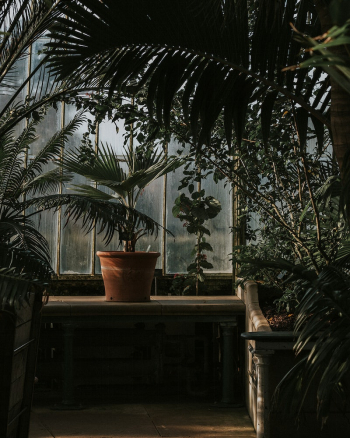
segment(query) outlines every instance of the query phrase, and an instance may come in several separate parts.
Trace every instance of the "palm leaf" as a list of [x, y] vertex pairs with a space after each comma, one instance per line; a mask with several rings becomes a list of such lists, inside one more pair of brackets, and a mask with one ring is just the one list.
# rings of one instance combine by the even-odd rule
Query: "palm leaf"
[[[158, 178], [176, 169], [184, 164], [187, 157], [175, 158], [166, 158], [162, 152], [154, 152], [148, 157], [143, 154], [130, 151], [126, 149], [123, 158], [118, 157], [110, 146], [102, 144], [96, 151], [91, 151], [89, 160], [85, 160], [82, 156], [80, 150], [70, 151], [64, 155], [60, 163], [63, 168], [70, 172], [74, 172], [87, 178], [114, 191], [120, 197], [125, 199], [128, 194], [137, 187], [141, 190]], [[89, 189], [86, 185], [75, 185], [74, 188], [81, 188], [86, 194]], [[128, 169], [128, 173], [125, 172], [121, 166], [122, 162], [126, 162]], [[101, 195], [101, 198], [107, 199], [105, 195]], [[96, 190], [94, 197], [98, 193]]]
[[60, 169], [54, 169], [44, 173], [43, 168], [54, 158], [60, 156], [61, 148], [67, 139], [78, 127], [82, 121], [82, 116], [79, 112], [72, 121], [52, 138], [27, 167], [25, 165], [25, 157], [31, 145], [37, 138], [35, 130], [38, 123], [43, 120], [45, 113], [44, 107], [37, 119], [29, 121], [28, 125], [16, 139], [12, 131], [0, 136], [0, 243], [7, 244], [11, 243], [12, 248], [29, 252], [37, 258], [49, 263], [50, 258], [48, 245], [46, 239], [39, 233], [31, 219], [32, 216], [39, 213], [38, 211], [31, 212], [27, 210], [32, 204], [28, 199], [28, 195], [42, 194], [49, 190], [56, 190], [60, 184], [68, 179], [68, 175], [62, 175]]
[[11, 138], [11, 134], [1, 139], [2, 160], [0, 164], [1, 173], [0, 176], [0, 190], [2, 194], [6, 194], [7, 197], [12, 197], [16, 198], [20, 195], [22, 182], [24, 155], [29, 148], [30, 144], [36, 140], [35, 128], [36, 122], [32, 120], [16, 139]]
[[91, 150], [91, 156], [89, 160], [85, 160], [82, 156], [80, 150], [70, 151], [65, 154], [60, 161], [60, 165], [67, 171], [76, 173], [98, 183], [111, 188], [121, 197], [125, 197], [127, 194], [124, 188], [121, 187], [122, 183], [126, 180], [127, 175], [121, 166], [121, 161], [111, 148], [108, 146], [101, 145], [97, 152]]
[[349, 93], [350, 93], [350, 64], [348, 54], [336, 54], [330, 49], [348, 45], [350, 42], [349, 32], [350, 28], [350, 19], [343, 26], [334, 26], [324, 35], [315, 39], [296, 30], [296, 35], [295, 39], [308, 49], [313, 56], [306, 60], [285, 70], [305, 69], [317, 67], [320, 67], [330, 75], [334, 81], [335, 81]]
[[[50, 162], [60, 156], [61, 151], [68, 139], [82, 124], [85, 120], [85, 118], [82, 111], [79, 111], [67, 125], [59, 131], [54, 134], [36, 156], [31, 160], [26, 168], [22, 172], [22, 177], [21, 184], [23, 188], [23, 194], [29, 192], [34, 194], [38, 191], [44, 193], [46, 188], [53, 190], [63, 181], [67, 181], [68, 179], [67, 175], [60, 175], [60, 170], [52, 170], [44, 175], [38, 175], [43, 171], [43, 167]], [[54, 185], [55, 179], [56, 178], [57, 186]], [[49, 185], [49, 186], [45, 184], [45, 179]], [[38, 120], [34, 123], [37, 124]]]
[[50, 265], [46, 263], [41, 259], [36, 258], [31, 252], [20, 250], [11, 245], [0, 243], [0, 310], [9, 310], [20, 307], [23, 301], [28, 300], [29, 294], [32, 290], [33, 286], [43, 288], [47, 287], [52, 271]]
[[[118, 201], [112, 202], [103, 198], [95, 199], [88, 194], [86, 195], [50, 195], [32, 199], [27, 202], [28, 206], [34, 206], [42, 211], [51, 209], [56, 210], [65, 205], [64, 215], [67, 222], [82, 220], [82, 227], [85, 232], [89, 232], [96, 226], [97, 231], [104, 234], [103, 239], [107, 245], [113, 238], [115, 231], [119, 230], [120, 224], [125, 223], [126, 219], [132, 217], [135, 222], [135, 228], [143, 228], [148, 234], [157, 236], [160, 229], [164, 229], [164, 227], [146, 215], [134, 209], [130, 209]], [[165, 229], [167, 233], [172, 234], [170, 231]]]
[[22, 210], [14, 209], [14, 210], [9, 206], [1, 205], [0, 226], [0, 243], [6, 243], [10, 242], [14, 248], [31, 252], [37, 258], [49, 263], [50, 258], [48, 245], [46, 240], [35, 227], [34, 223], [24, 215], [23, 216]]
[[[27, 196], [36, 196], [46, 194], [52, 192], [56, 192], [60, 189], [61, 185], [70, 181], [72, 176], [68, 174], [63, 174], [59, 168], [55, 168], [53, 169], [34, 177], [29, 181], [22, 187], [22, 193]], [[26, 203], [24, 201], [23, 206], [25, 207]]]

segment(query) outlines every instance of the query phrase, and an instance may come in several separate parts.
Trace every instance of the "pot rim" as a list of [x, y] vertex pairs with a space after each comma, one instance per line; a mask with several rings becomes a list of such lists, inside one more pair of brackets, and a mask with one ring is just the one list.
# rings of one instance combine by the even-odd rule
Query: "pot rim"
[[97, 250], [96, 255], [100, 257], [131, 257], [136, 256], [145, 257], [149, 256], [158, 257], [160, 256], [160, 252], [152, 251], [147, 252], [145, 251], [125, 252], [123, 251], [98, 251]]

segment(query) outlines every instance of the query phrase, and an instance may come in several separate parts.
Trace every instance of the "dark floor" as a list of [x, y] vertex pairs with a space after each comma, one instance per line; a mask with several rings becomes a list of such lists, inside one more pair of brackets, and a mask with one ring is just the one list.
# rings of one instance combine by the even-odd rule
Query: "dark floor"
[[229, 437], [236, 438], [240, 437], [251, 438], [256, 437], [254, 430], [245, 408], [216, 408], [206, 402], [170, 402], [161, 404], [153, 403], [131, 404], [105, 404], [77, 411], [64, 411], [52, 410], [48, 407], [41, 407], [37, 406], [33, 408], [30, 433], [29, 438], [119, 438], [137, 437], [141, 438], [166, 437], [193, 437], [218, 438]]
[[166, 388], [156, 392], [151, 390], [147, 386], [135, 388], [129, 385], [124, 386], [95, 387], [76, 388], [77, 399], [81, 401], [84, 409], [78, 410], [55, 410], [59, 401], [59, 394], [53, 391], [37, 390], [34, 397], [34, 404], [32, 412], [30, 438], [120, 438], [137, 437], [141, 438], [164, 437], [228, 438], [251, 438], [256, 437], [251, 421], [244, 407], [220, 407], [215, 403], [212, 395], [197, 397], [191, 397], [177, 388]]

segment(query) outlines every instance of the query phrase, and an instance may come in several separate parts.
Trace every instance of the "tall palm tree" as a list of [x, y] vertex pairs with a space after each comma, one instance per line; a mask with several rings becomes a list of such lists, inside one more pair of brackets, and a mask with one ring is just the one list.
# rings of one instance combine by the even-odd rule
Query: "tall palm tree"
[[[148, 105], [160, 121], [168, 124], [172, 100], [177, 90], [184, 89], [183, 104], [184, 115], [190, 120], [193, 133], [200, 145], [210, 143], [210, 132], [219, 114], [224, 110], [226, 138], [231, 141], [233, 126], [239, 143], [242, 136], [248, 102], [259, 102], [264, 139], [268, 141], [272, 107], [279, 93], [295, 102], [297, 110], [296, 123], [302, 139], [307, 128], [308, 118], [312, 119], [320, 137], [324, 126], [331, 127], [328, 113], [330, 96], [330, 82], [322, 74], [322, 69], [317, 68], [312, 71], [282, 72], [284, 66], [295, 64], [301, 46], [294, 40], [290, 23], [294, 24], [299, 31], [316, 37], [330, 21], [328, 9], [321, 8], [329, 1], [289, 0], [278, 2], [274, 0], [230, 0], [225, 2], [209, 0], [123, 0], [116, 2], [112, 0], [65, 0], [58, 7], [62, 14], [58, 17], [51, 33], [53, 40], [49, 45], [49, 53], [52, 72], [62, 79], [73, 73], [73, 80], [83, 80], [92, 86], [108, 87], [111, 93], [123, 86], [128, 86], [136, 80], [138, 88], [148, 82]], [[334, 149], [341, 165], [344, 152], [342, 139], [348, 135], [345, 127], [339, 132], [338, 126], [345, 116], [336, 111], [332, 113], [332, 123], [336, 128]], [[332, 83], [335, 110], [343, 97]]]

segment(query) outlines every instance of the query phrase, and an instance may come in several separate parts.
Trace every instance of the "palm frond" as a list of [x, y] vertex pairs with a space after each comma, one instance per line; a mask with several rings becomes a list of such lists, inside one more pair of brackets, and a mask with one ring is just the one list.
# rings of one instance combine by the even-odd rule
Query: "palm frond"
[[48, 284], [50, 277], [53, 272], [49, 264], [45, 263], [42, 259], [36, 257], [30, 252], [17, 249], [12, 244], [8, 245], [0, 242], [0, 310], [8, 310], [20, 307], [23, 301], [28, 300], [29, 292], [35, 287], [45, 288]]
[[347, 46], [350, 42], [349, 32], [350, 28], [350, 20], [341, 26], [334, 26], [324, 35], [313, 38], [295, 29], [296, 33], [295, 39], [301, 43], [312, 55], [306, 60], [297, 65], [289, 67], [286, 70], [304, 69], [320, 67], [330, 75], [334, 80], [350, 94], [350, 60], [347, 52], [341, 53], [336, 53], [331, 49]]
[[307, 268], [301, 264], [295, 264], [287, 260], [281, 258], [273, 260], [260, 259], [244, 258], [242, 257], [236, 260], [240, 264], [244, 264], [244, 270], [240, 271], [240, 275], [246, 277], [244, 278], [249, 278], [249, 276], [253, 276], [256, 272], [262, 269], [275, 270], [273, 271], [289, 273], [288, 280], [285, 281], [291, 282], [296, 279], [301, 279], [311, 281], [317, 277], [314, 271]]
[[[189, 156], [167, 158], [160, 154], [155, 156], [152, 165], [147, 161], [140, 164], [142, 165], [136, 164], [135, 168], [140, 170], [135, 170], [132, 174], [128, 175], [127, 179], [123, 182], [122, 186], [126, 191], [130, 191], [136, 187], [143, 189], [153, 181], [170, 172], [175, 170], [180, 167], [184, 165]], [[146, 166], [149, 164], [149, 167]]]
[[37, 139], [35, 129], [36, 122], [33, 120], [28, 125], [20, 134], [17, 139], [10, 140], [12, 136], [7, 136], [1, 140], [2, 161], [0, 165], [1, 169], [0, 180], [0, 189], [3, 194], [5, 193], [7, 197], [12, 197], [17, 198], [21, 193], [22, 178], [23, 172], [24, 155], [27, 151], [32, 143]]
[[[84, 184], [81, 184], [77, 185], [72, 185], [72, 189], [76, 192], [84, 196], [89, 197], [92, 199], [98, 200], [109, 201], [114, 201], [119, 198], [117, 197], [109, 194], [101, 190], [90, 185]], [[113, 182], [110, 183], [113, 184]]]
[[[43, 189], [44, 175], [37, 176], [43, 171], [43, 166], [44, 166], [60, 156], [61, 150], [65, 145], [68, 140], [85, 120], [83, 113], [83, 111], [79, 111], [67, 125], [53, 135], [35, 157], [30, 161], [25, 169], [23, 169], [22, 178], [23, 191], [25, 192], [29, 191], [35, 193], [37, 184]], [[52, 184], [54, 181], [54, 177], [60, 177], [58, 170], [51, 170], [46, 177]], [[67, 175], [63, 175], [60, 179], [64, 181], [68, 180]], [[57, 183], [61, 182], [57, 178]]]
[[[63, 174], [60, 168], [55, 168], [46, 172], [34, 177], [22, 186], [22, 191], [23, 195], [28, 196], [34, 196], [46, 194], [51, 192], [56, 192], [60, 189], [61, 185], [70, 181], [73, 176], [67, 173]], [[27, 202], [23, 202], [23, 207], [25, 208]]]
[[1, 207], [0, 224], [0, 243], [6, 243], [11, 242], [12, 246], [18, 249], [32, 252], [36, 257], [49, 263], [50, 258], [48, 244], [46, 240], [36, 228], [33, 222], [24, 215], [20, 209], [12, 209], [12, 206], [8, 206], [4, 203]]
[[[96, 226], [97, 232], [104, 234], [103, 240], [106, 244], [110, 243], [116, 231], [118, 231], [121, 223], [125, 223], [126, 219], [132, 217], [136, 228], [143, 228], [148, 234], [157, 236], [160, 229], [164, 229], [163, 226], [152, 219], [148, 216], [134, 209], [130, 209], [118, 201], [114, 202], [107, 201], [103, 199], [95, 199], [91, 197], [77, 194], [78, 195], [50, 195], [32, 199], [28, 201], [28, 205], [34, 206], [40, 210], [57, 209], [65, 205], [64, 215], [67, 222], [82, 220], [82, 228], [85, 232], [89, 232]], [[169, 234], [173, 234], [170, 231], [165, 229]]]
[[35, 128], [44, 118], [46, 111], [45, 106], [35, 119], [30, 120], [27, 126], [16, 139], [12, 131], [0, 136], [0, 242], [7, 244], [11, 243], [11, 247], [18, 250], [24, 250], [30, 252], [37, 258], [49, 263], [50, 258], [48, 245], [46, 239], [40, 234], [31, 218], [35, 214], [40, 212], [26, 210], [33, 204], [28, 200], [28, 196], [34, 196], [50, 190], [56, 190], [61, 183], [70, 179], [69, 175], [61, 174], [61, 169], [54, 169], [45, 173], [43, 171], [43, 167], [55, 158], [59, 157], [61, 149], [67, 139], [79, 126], [82, 122], [82, 114], [78, 113], [66, 127], [57, 133], [39, 153], [28, 166], [25, 166], [25, 159], [31, 144], [37, 139]]
[[[91, 151], [89, 159], [86, 161], [79, 150], [71, 151], [64, 155], [60, 162], [63, 168], [70, 172], [74, 172], [110, 189], [117, 193], [121, 198], [125, 198], [129, 192], [136, 188], [143, 189], [153, 181], [158, 178], [182, 166], [186, 161], [187, 157], [174, 157], [168, 158], [161, 152], [153, 152], [149, 157], [126, 149], [123, 157], [118, 157], [110, 146], [102, 144], [96, 151]], [[128, 172], [124, 171], [120, 163], [126, 162], [128, 168]], [[83, 191], [90, 190], [86, 185], [80, 185]], [[79, 184], [74, 187], [78, 188]]]
[[121, 183], [126, 180], [127, 175], [120, 165], [121, 160], [111, 148], [107, 145], [101, 145], [97, 152], [91, 150], [91, 156], [88, 161], [84, 158], [79, 150], [69, 151], [64, 155], [60, 161], [61, 166], [67, 171], [74, 172], [100, 184], [105, 185], [109, 187], [109, 184], [114, 184], [113, 190], [120, 196], [125, 196], [125, 191], [120, 186]]
[[11, 72], [17, 60], [25, 54], [27, 48], [48, 29], [59, 12], [56, 8], [58, 1], [48, 2], [44, 0], [24, 0], [20, 2], [13, 0], [0, 3], [0, 14], [1, 18], [0, 25], [4, 33], [0, 43], [0, 87], [6, 78]]

